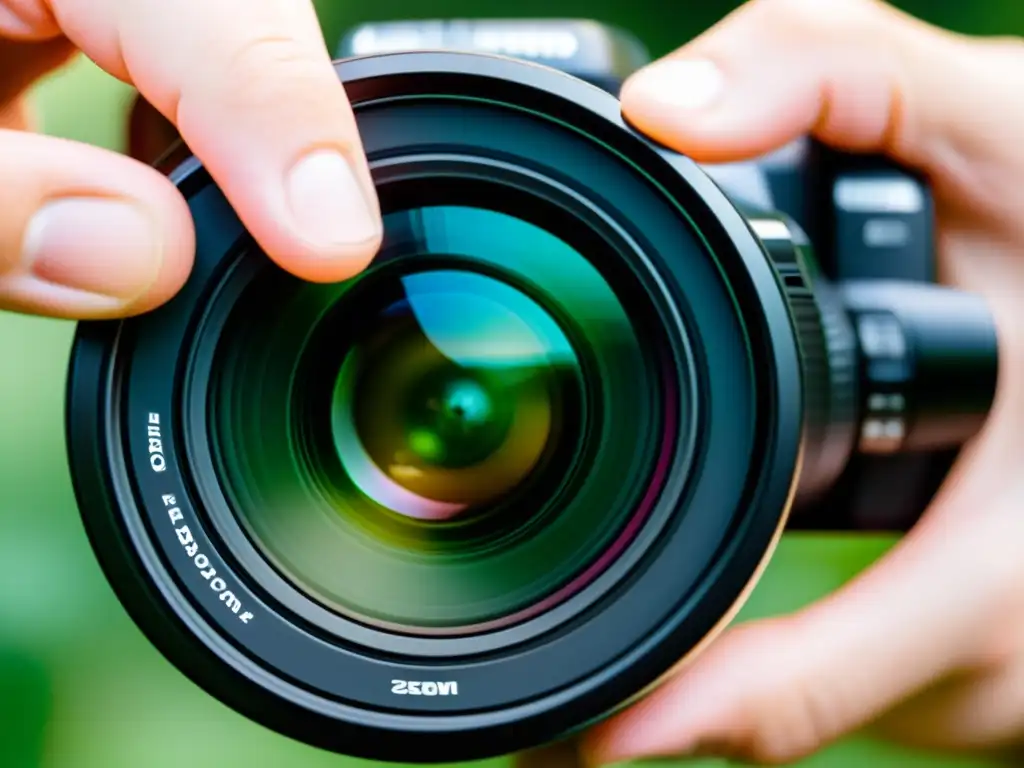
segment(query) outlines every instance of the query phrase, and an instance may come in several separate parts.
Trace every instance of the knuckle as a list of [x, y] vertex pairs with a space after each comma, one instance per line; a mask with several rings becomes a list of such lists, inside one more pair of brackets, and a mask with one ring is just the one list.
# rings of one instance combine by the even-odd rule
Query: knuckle
[[750, 735], [742, 751], [747, 760], [757, 765], [770, 766], [777, 766], [790, 765], [799, 760], [812, 754], [816, 745], [798, 743], [790, 734], [781, 734], [777, 731], [767, 732], [760, 731]]
[[873, 15], [880, 7], [878, 0], [760, 0], [761, 10], [766, 16], [766, 21], [782, 27], [791, 33], [803, 37], [812, 35], [817, 36], [840, 33], [849, 34], [851, 26], [855, 26]]
[[814, 684], [785, 684], [781, 681], [755, 703], [749, 721], [752, 726], [747, 732], [746, 752], [754, 762], [764, 765], [787, 765], [810, 755], [819, 749], [841, 730], [836, 703], [825, 690], [826, 686], [820, 688]]
[[742, 698], [736, 702], [731, 718], [736, 756], [757, 765], [788, 765], [813, 753], [842, 730], [845, 711], [841, 685], [823, 675], [815, 674], [799, 656], [795, 617], [779, 617], [737, 627], [731, 639], [738, 651], [757, 647], [757, 656], [776, 658], [778, 665], [749, 682]]
[[232, 48], [227, 59], [227, 71], [238, 77], [265, 75], [268, 67], [302, 68], [310, 65], [312, 60], [307, 50], [292, 36], [268, 32], [245, 38]]
[[296, 39], [283, 36], [266, 35], [248, 40], [237, 47], [228, 58], [222, 71], [221, 84], [222, 98], [232, 107], [257, 110], [280, 109], [286, 104], [289, 112], [299, 108], [303, 115], [323, 113], [332, 100], [324, 98], [325, 87], [339, 87], [336, 80], [331, 82], [332, 73], [329, 64], [317, 58]]
[[994, 56], [1002, 58], [1003, 63], [1019, 73], [1024, 67], [1024, 37], [1012, 35], [988, 38], [983, 43]]

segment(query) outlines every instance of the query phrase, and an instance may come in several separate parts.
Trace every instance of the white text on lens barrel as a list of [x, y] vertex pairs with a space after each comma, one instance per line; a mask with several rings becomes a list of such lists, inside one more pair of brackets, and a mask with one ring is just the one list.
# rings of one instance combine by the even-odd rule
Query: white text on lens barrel
[[218, 576], [207, 555], [199, 551], [199, 547], [188, 525], [180, 525], [184, 518], [174, 495], [167, 494], [162, 496], [163, 505], [167, 508], [170, 521], [175, 527], [175, 533], [186, 554], [190, 558], [202, 577], [208, 582], [210, 588], [219, 595], [219, 599], [242, 623], [247, 624], [255, 617], [252, 613], [242, 610], [242, 603], [229, 588], [225, 580]]
[[457, 682], [453, 681], [436, 682], [432, 681], [418, 681], [392, 680], [392, 693], [400, 695], [446, 696], [459, 694]]
[[153, 471], [158, 472], [164, 472], [166, 469], [166, 461], [164, 453], [160, 423], [160, 417], [158, 413], [149, 413], [147, 429], [149, 460]]

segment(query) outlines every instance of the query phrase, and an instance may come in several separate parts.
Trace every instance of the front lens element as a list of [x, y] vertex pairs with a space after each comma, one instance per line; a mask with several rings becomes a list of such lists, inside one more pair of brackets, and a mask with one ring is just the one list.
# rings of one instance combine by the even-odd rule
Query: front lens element
[[557, 230], [484, 208], [437, 206], [388, 214], [384, 249], [369, 270], [343, 285], [307, 284], [268, 267], [243, 293], [222, 332], [210, 387], [210, 435], [224, 496], [258, 549], [302, 593], [340, 614], [388, 630], [425, 634], [474, 632], [518, 622], [563, 601], [592, 581], [621, 551], [656, 498], [674, 435], [671, 417], [665, 420], [664, 370], [610, 280]]
[[568, 421], [578, 424], [584, 400], [580, 366], [568, 339], [551, 316], [527, 296], [495, 278], [467, 271], [435, 270], [402, 276], [392, 287], [399, 298], [388, 300], [367, 325], [367, 335], [345, 354], [333, 392], [332, 423], [335, 450], [353, 486], [351, 490], [396, 513], [421, 520], [447, 520], [507, 497], [534, 471], [543, 470], [545, 455], [558, 443], [575, 439], [565, 433], [567, 409], [576, 409]]

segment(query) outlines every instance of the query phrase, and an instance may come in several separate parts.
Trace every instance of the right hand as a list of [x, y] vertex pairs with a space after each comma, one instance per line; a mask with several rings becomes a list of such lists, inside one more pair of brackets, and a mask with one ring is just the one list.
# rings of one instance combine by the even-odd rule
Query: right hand
[[935, 192], [939, 279], [986, 298], [996, 320], [1001, 360], [997, 396], [985, 428], [968, 446], [920, 523], [884, 558], [839, 591], [795, 614], [733, 627], [678, 676], [641, 703], [589, 732], [583, 747], [593, 765], [649, 756], [705, 753], [767, 763], [790, 763], [871, 722], [902, 743], [948, 750], [984, 750], [1024, 744], [1024, 368], [1024, 43], [1018, 39], [977, 39], [937, 29], [875, 0], [754, 0], [676, 52], [633, 76], [623, 90], [623, 111], [637, 127], [659, 141], [701, 161], [735, 161], [760, 155], [806, 133], [838, 149], [884, 154], [927, 175]]
[[996, 320], [1001, 360], [998, 393], [985, 428], [967, 448], [921, 522], [883, 559], [834, 594], [794, 614], [733, 626], [677, 675], [640, 702], [582, 735], [578, 745], [558, 745], [521, 756], [519, 768], [574, 765], [581, 756], [591, 768], [627, 760], [703, 755], [770, 764], [791, 763], [870, 723], [897, 741], [931, 749], [993, 751], [1024, 745], [1024, 271], [1024, 43], [1018, 39], [976, 39], [941, 31], [875, 0], [752, 0], [704, 34], [634, 75], [623, 88], [623, 112], [636, 127], [660, 142], [705, 163], [753, 159], [807, 133], [838, 149], [884, 154], [927, 175], [935, 192], [940, 280], [986, 298]]
[[157, 172], [131, 159], [92, 147], [30, 133], [24, 93], [37, 80], [80, 50], [112, 75], [132, 84], [178, 131], [211, 174], [259, 245], [282, 267], [309, 281], [337, 281], [359, 272], [377, 253], [382, 235], [379, 208], [349, 103], [334, 71], [310, 0], [0, 0], [0, 309], [78, 319], [122, 317], [147, 311], [169, 299], [186, 281], [194, 255], [194, 233], [187, 206], [172, 184]]

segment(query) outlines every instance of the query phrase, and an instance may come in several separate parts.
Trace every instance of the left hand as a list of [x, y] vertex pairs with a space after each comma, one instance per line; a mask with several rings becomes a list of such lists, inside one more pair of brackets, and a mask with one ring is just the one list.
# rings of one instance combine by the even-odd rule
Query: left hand
[[184, 199], [169, 180], [144, 164], [94, 147], [32, 133], [24, 94], [36, 80], [80, 50], [111, 75], [135, 86], [200, 159], [263, 251], [283, 268], [308, 281], [332, 282], [353, 276], [375, 256], [383, 236], [379, 207], [352, 111], [331, 62], [311, 0], [0, 0], [0, 310], [78, 319], [102, 319], [140, 314], [166, 302], [187, 280], [194, 254], [194, 230]]

